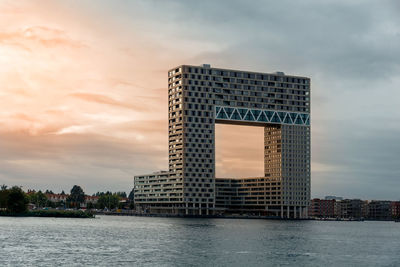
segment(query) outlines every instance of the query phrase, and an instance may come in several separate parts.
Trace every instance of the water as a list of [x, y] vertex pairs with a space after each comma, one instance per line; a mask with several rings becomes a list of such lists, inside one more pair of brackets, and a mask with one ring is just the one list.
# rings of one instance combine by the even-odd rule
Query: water
[[18, 218], [0, 217], [0, 266], [175, 266], [348, 266], [400, 266], [400, 223], [388, 222], [337, 222], [303, 221], [250, 220], [228, 219], [191, 219], [136, 217], [99, 216], [95, 219], [31, 218]]

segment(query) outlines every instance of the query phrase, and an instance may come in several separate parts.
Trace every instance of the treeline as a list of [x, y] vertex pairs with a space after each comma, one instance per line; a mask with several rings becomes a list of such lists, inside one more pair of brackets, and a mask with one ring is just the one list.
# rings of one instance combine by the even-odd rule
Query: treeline
[[25, 193], [20, 187], [16, 186], [9, 188], [5, 185], [0, 187], [0, 210], [6, 210], [12, 212], [23, 212], [27, 210], [29, 204], [33, 205], [36, 208], [42, 208], [46, 207], [51, 208], [73, 208], [78, 209], [82, 207], [89, 209], [106, 209], [127, 208], [134, 209], [134, 191], [133, 188], [127, 199], [126, 192], [114, 192], [109, 191], [105, 192], [98, 192], [91, 196], [87, 196], [81, 187], [75, 184], [68, 195], [63, 191], [59, 194], [54, 194], [54, 192], [50, 190], [44, 191], [46, 192], [29, 190]]

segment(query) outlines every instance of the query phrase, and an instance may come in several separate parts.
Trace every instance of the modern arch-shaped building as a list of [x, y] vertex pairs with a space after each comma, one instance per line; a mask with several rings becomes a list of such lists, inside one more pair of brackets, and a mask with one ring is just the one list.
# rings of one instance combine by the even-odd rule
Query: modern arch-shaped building
[[[152, 212], [194, 215], [204, 215], [226, 213], [246, 213], [276, 216], [286, 218], [301, 218], [306, 216], [310, 198], [310, 78], [286, 75], [282, 72], [264, 73], [216, 68], [206, 65], [200, 66], [181, 65], [168, 71], [169, 171], [135, 176], [135, 201], [138, 208]], [[215, 123], [223, 123], [264, 127], [264, 177], [256, 177], [236, 179], [225, 178], [221, 179], [215, 177]]]

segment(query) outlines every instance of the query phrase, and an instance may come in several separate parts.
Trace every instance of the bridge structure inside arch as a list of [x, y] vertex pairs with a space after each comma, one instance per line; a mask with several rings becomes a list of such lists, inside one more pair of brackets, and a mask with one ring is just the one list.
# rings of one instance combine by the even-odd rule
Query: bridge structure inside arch
[[241, 108], [226, 106], [215, 106], [215, 119], [217, 123], [219, 122], [224, 123], [222, 122], [230, 123], [234, 124], [235, 122], [254, 123], [267, 124], [269, 123], [274, 124], [295, 125], [310, 126], [310, 113], [301, 113], [280, 111], [257, 109], [245, 108]]

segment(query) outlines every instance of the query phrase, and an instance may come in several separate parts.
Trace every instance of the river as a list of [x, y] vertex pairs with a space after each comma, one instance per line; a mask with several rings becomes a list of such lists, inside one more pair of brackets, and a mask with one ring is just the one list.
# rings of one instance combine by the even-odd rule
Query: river
[[7, 266], [325, 266], [400, 266], [400, 223], [388, 222], [298, 221], [261, 220], [241, 219], [195, 219], [109, 216], [98, 216], [94, 219], [29, 218], [0, 217], [0, 266]]

